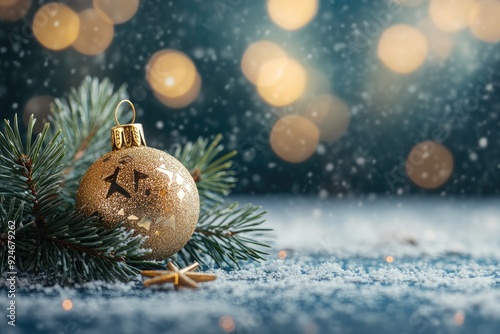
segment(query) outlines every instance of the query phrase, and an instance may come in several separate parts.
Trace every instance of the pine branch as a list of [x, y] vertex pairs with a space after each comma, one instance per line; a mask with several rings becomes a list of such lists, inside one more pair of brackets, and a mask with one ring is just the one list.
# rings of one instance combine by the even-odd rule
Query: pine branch
[[133, 231], [128, 231], [122, 226], [113, 230], [109, 230], [99, 226], [92, 218], [83, 218], [71, 209], [53, 217], [51, 222], [43, 232], [37, 234], [37, 243], [32, 242], [34, 238], [22, 238], [17, 241], [17, 247], [25, 250], [18, 259], [19, 268], [24, 272], [39, 273], [46, 273], [48, 282], [75, 283], [93, 280], [118, 281], [128, 281], [138, 273], [138, 269], [127, 264], [126, 259], [140, 257], [148, 252], [140, 247], [145, 239], [140, 236], [133, 236]]
[[195, 261], [202, 263], [206, 263], [212, 260], [219, 266], [222, 267], [227, 264], [232, 267], [239, 267], [239, 262], [250, 260], [258, 261], [263, 260], [267, 253], [262, 249], [271, 247], [263, 241], [257, 241], [257, 238], [265, 237], [271, 229], [259, 227], [265, 222], [264, 216], [266, 212], [260, 210], [260, 207], [249, 205], [240, 208], [237, 203], [215, 204], [211, 209], [205, 211], [201, 214], [199, 223], [191, 239], [188, 243], [177, 255], [183, 263], [189, 263]]
[[[93, 162], [109, 151], [109, 130], [114, 124], [114, 110], [119, 101], [126, 97], [124, 86], [115, 92], [109, 81], [86, 78], [79, 89], [73, 89], [68, 99], [56, 100], [50, 120], [56, 128], [46, 125], [41, 133], [33, 140], [32, 135], [34, 120], [30, 119], [24, 146], [15, 116], [13, 126], [6, 120], [4, 130], [0, 135], [0, 242], [0, 274], [6, 270], [9, 240], [7, 233], [9, 219], [15, 221], [16, 235], [16, 263], [23, 273], [33, 274], [44, 273], [50, 282], [70, 283], [99, 279], [108, 281], [133, 279], [139, 268], [164, 269], [164, 263], [144, 260], [143, 237], [134, 237], [132, 233], [121, 227], [109, 230], [102, 227], [92, 218], [85, 218], [76, 213], [74, 207], [75, 192], [84, 173]], [[269, 246], [261, 240], [271, 231], [262, 227], [264, 213], [256, 206], [238, 207], [237, 203], [221, 204], [236, 182], [230, 160], [236, 153], [219, 154], [223, 151], [220, 134], [212, 140], [200, 139], [176, 150], [174, 154], [191, 172], [197, 183], [202, 204], [202, 211], [199, 224], [191, 240], [176, 257], [183, 262], [197, 261], [203, 263], [214, 262], [220, 266], [238, 266], [241, 261], [252, 260], [262, 260], [266, 254], [263, 249]]]
[[[127, 260], [140, 259], [147, 251], [142, 248], [144, 237], [134, 237], [132, 231], [127, 231], [122, 227], [110, 230], [101, 227], [91, 218], [85, 218], [76, 213], [72, 207], [63, 209], [60, 186], [64, 166], [60, 162], [64, 159], [65, 149], [58, 133], [48, 139], [49, 123], [46, 124], [41, 134], [33, 141], [32, 134], [34, 119], [30, 118], [25, 148], [18, 129], [17, 115], [12, 126], [9, 121], [5, 121], [4, 131], [0, 133], [0, 178], [2, 179], [0, 207], [0, 265], [0, 274], [7, 269], [8, 242], [7, 227], [9, 220], [15, 221], [16, 263], [21, 272], [34, 274], [45, 273], [49, 282], [71, 283], [99, 279], [110, 281], [120, 280], [128, 281], [138, 272], [137, 268], [128, 264]], [[3, 208], [8, 204], [9, 210]]]
[[206, 263], [212, 261], [221, 267], [227, 265], [238, 268], [241, 261], [251, 260], [258, 261], [263, 260], [266, 253], [261, 249], [270, 247], [265, 243], [256, 240], [266, 235], [271, 230], [258, 227], [264, 222], [265, 212], [260, 211], [260, 207], [250, 205], [240, 209], [237, 203], [224, 203], [224, 199], [235, 185], [236, 179], [231, 169], [232, 163], [230, 159], [236, 155], [235, 151], [220, 156], [224, 148], [220, 143], [223, 136], [219, 134], [212, 141], [200, 138], [194, 143], [188, 143], [183, 148], [178, 147], [173, 155], [190, 171], [196, 181], [200, 196], [201, 206], [201, 214], [196, 230], [188, 243], [177, 255], [177, 260], [186, 264], [193, 262]]
[[[62, 136], [66, 139], [67, 152], [63, 160], [64, 166], [62, 187], [66, 195], [65, 199], [71, 203], [74, 203], [75, 194], [82, 176], [95, 161], [110, 150], [109, 130], [115, 125], [114, 111], [120, 101], [127, 98], [125, 84], [114, 92], [114, 87], [107, 78], [100, 82], [97, 78], [86, 77], [78, 89], [72, 89], [68, 98], [56, 99], [49, 121], [52, 125], [53, 131], [60, 131]], [[122, 122], [128, 122], [131, 118], [131, 113], [127, 113]]]
[[[61, 162], [65, 152], [63, 142], [59, 138], [59, 133], [54, 134], [51, 138], [46, 140], [50, 125], [46, 124], [41, 134], [32, 142], [32, 132], [35, 121], [32, 116], [30, 117], [25, 148], [20, 134], [16, 115], [14, 119], [14, 124], [12, 128], [10, 122], [5, 120], [4, 132], [0, 134], [0, 177], [2, 181], [0, 188], [0, 194], [8, 199], [17, 198], [19, 203], [23, 205], [26, 214], [31, 215], [35, 227], [43, 227], [47, 222], [47, 217], [60, 209], [61, 200], [57, 196], [63, 166]], [[45, 139], [47, 143], [43, 148]]]
[[211, 207], [216, 203], [220, 202], [230, 193], [231, 189], [235, 186], [236, 180], [234, 173], [231, 169], [232, 163], [230, 159], [236, 155], [236, 151], [229, 152], [221, 156], [218, 155], [223, 151], [224, 147], [219, 143], [222, 139], [222, 135], [218, 134], [212, 141], [200, 138], [194, 143], [187, 143], [183, 148], [179, 146], [175, 151], [173, 155], [190, 171], [197, 183], [202, 206]]

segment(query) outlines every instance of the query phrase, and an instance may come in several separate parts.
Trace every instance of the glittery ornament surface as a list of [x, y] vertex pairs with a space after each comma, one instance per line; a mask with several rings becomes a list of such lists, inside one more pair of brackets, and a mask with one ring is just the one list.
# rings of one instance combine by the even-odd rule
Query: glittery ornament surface
[[101, 158], [92, 165], [82, 179], [77, 195], [77, 208], [85, 214], [99, 216], [106, 227], [113, 228], [123, 221], [128, 229], [133, 229], [136, 234], [141, 234], [149, 237], [144, 246], [153, 250], [150, 258], [161, 260], [176, 253], [188, 242], [197, 224], [199, 213], [199, 197], [196, 185], [189, 171], [177, 160], [168, 154], [156, 149], [143, 146], [127, 148], [111, 152]]

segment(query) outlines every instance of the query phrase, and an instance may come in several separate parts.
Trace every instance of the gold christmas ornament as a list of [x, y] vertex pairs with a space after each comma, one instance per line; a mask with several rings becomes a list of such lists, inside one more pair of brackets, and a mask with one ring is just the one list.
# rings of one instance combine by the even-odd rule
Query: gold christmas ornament
[[120, 124], [117, 118], [117, 110], [123, 102], [129, 103], [134, 114], [132, 123], [135, 121], [135, 108], [129, 100], [122, 100], [115, 109], [115, 116], [117, 125], [111, 129], [111, 139], [113, 151], [103, 156], [92, 165], [83, 177], [76, 195], [77, 209], [86, 215], [99, 217], [106, 228], [114, 228], [124, 221], [127, 229], [148, 237], [144, 246], [152, 249], [149, 259], [162, 260], [178, 252], [189, 240], [196, 227], [199, 215], [200, 205], [197, 187], [190, 172], [177, 160], [165, 152], [146, 146], [142, 124]]

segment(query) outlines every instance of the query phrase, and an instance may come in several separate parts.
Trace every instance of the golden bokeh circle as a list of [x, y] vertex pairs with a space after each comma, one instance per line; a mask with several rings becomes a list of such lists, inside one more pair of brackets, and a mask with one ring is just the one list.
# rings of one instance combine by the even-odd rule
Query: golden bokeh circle
[[190, 90], [184, 95], [177, 97], [171, 98], [160, 94], [155, 91], [153, 92], [156, 98], [163, 104], [168, 107], [176, 109], [184, 108], [193, 102], [197, 98], [201, 90], [202, 82], [201, 78], [198, 73], [196, 76], [195, 82]]
[[20, 19], [26, 15], [31, 7], [32, 3], [32, 0], [0, 0], [0, 20], [13, 21]]
[[276, 154], [281, 158], [286, 161], [294, 163], [298, 163], [307, 159], [313, 154], [317, 147], [319, 140], [319, 131], [315, 124], [306, 118], [296, 115], [289, 115], [278, 120], [274, 125], [271, 131], [270, 138], [271, 147]]
[[301, 28], [308, 24], [315, 16], [318, 10], [318, 0], [268, 0], [267, 5], [268, 13], [273, 22], [282, 28], [288, 30], [296, 30]]
[[49, 3], [40, 8], [35, 15], [33, 21], [33, 32], [38, 41], [47, 48], [53, 50], [61, 50], [69, 46], [75, 41], [78, 36], [80, 25], [80, 21], [78, 15], [71, 9], [64, 5], [56, 3]]
[[402, 24], [397, 24], [386, 29], [383, 33], [379, 41], [378, 48], [378, 56], [384, 65], [395, 72], [405, 74], [413, 72], [422, 66], [426, 59], [428, 52], [428, 42], [425, 36], [418, 30], [410, 26]]
[[222, 330], [226, 333], [230, 333], [236, 330], [236, 324], [231, 316], [227, 315], [223, 315], [219, 320], [219, 324]]
[[36, 123], [34, 124], [33, 131], [36, 133], [40, 133], [48, 119], [48, 118], [51, 113], [51, 103], [53, 103], [55, 99], [49, 95], [42, 95], [31, 98], [26, 104], [24, 108], [23, 115], [23, 123], [27, 126], [32, 114], [36, 120]]
[[138, 9], [140, 1], [138, 0], [93, 0], [93, 5], [97, 12], [104, 19], [110, 23], [116, 24], [120, 24], [125, 22], [129, 20], [134, 16]]
[[78, 14], [80, 21], [80, 30], [77, 39], [74, 41], [73, 46], [76, 50], [83, 54], [90, 55], [96, 55], [104, 52], [111, 43], [114, 35], [114, 26], [102, 18], [95, 10], [90, 8], [82, 11]]
[[429, 13], [433, 21], [439, 29], [448, 32], [455, 32], [466, 28], [468, 25], [470, 13], [477, 0], [431, 0], [429, 7]]
[[264, 41], [259, 41], [252, 44], [247, 48], [242, 58], [241, 65], [242, 70], [247, 79], [255, 85], [268, 86], [276, 82], [282, 76], [283, 68], [277, 67], [270, 68], [266, 71], [263, 70], [264, 65], [269, 62], [278, 59], [288, 59], [286, 52], [281, 47], [274, 43], [269, 41], [263, 40]]
[[500, 1], [496, 0], [482, 0], [475, 5], [471, 11], [469, 25], [471, 31], [474, 35], [476, 37], [482, 41], [490, 43], [495, 43], [500, 41]]
[[281, 67], [286, 60], [286, 66], [282, 76], [276, 82], [271, 85], [265, 86], [258, 86], [258, 93], [266, 102], [274, 106], [285, 106], [293, 103], [299, 99], [303, 94], [305, 90], [307, 82], [307, 75], [305, 70], [297, 61], [290, 59], [282, 60], [278, 59], [267, 63], [263, 66], [263, 72], [269, 67]]
[[71, 300], [67, 299], [65, 299], [61, 304], [62, 308], [66, 311], [68, 311], [72, 309], [73, 307], [73, 302]]
[[331, 95], [322, 95], [313, 99], [304, 116], [313, 122], [318, 127], [320, 135], [320, 139], [326, 141], [332, 141], [337, 140], [343, 136], [347, 132], [350, 122], [350, 115], [348, 106], [343, 101], [336, 97]]
[[259, 73], [256, 84], [257, 87], [269, 87], [279, 82], [279, 80], [283, 78], [286, 72], [287, 68], [289, 64], [289, 59], [286, 55], [286, 57], [276, 58], [268, 61], [263, 64]]
[[417, 185], [426, 189], [434, 189], [443, 185], [451, 176], [454, 166], [454, 160], [450, 151], [442, 145], [432, 141], [424, 141], [414, 146], [410, 152], [406, 161], [406, 172], [410, 179]]
[[197, 71], [195, 65], [189, 57], [183, 53], [172, 49], [167, 49], [156, 52], [150, 59], [146, 67], [146, 78], [153, 90], [162, 95], [169, 98], [176, 98], [186, 95], [193, 87], [196, 81]]

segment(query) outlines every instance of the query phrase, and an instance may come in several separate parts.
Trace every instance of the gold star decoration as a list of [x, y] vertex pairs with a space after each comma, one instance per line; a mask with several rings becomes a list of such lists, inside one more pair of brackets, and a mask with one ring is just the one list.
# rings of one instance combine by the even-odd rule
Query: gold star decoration
[[149, 270], [141, 271], [141, 275], [151, 278], [144, 281], [144, 286], [147, 287], [154, 285], [173, 282], [175, 288], [183, 287], [198, 288], [198, 282], [204, 282], [216, 280], [216, 275], [197, 272], [194, 272], [200, 264], [196, 262], [191, 265], [181, 269], [177, 268], [173, 263], [169, 262], [167, 265], [169, 270]]

